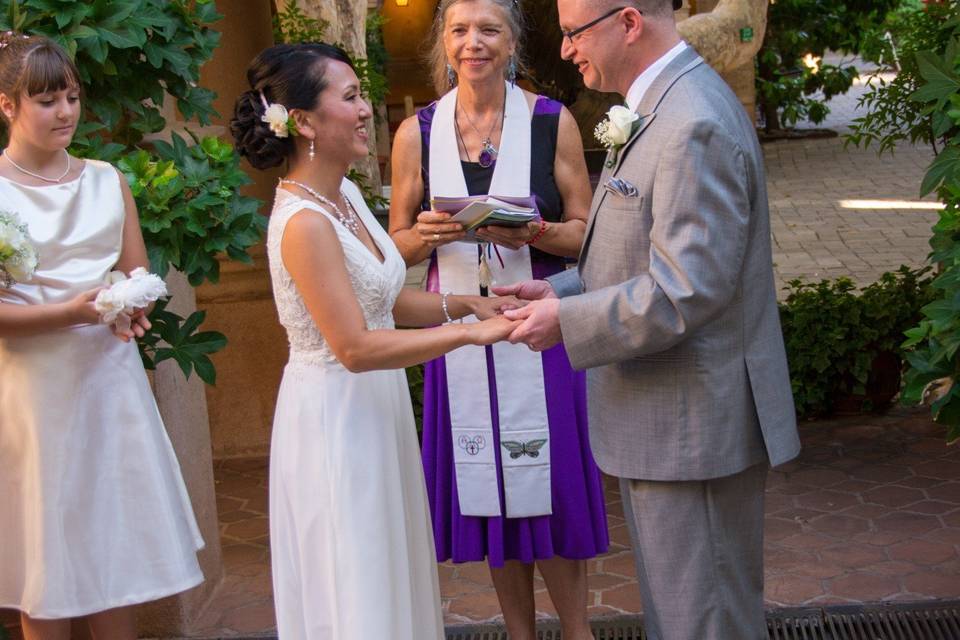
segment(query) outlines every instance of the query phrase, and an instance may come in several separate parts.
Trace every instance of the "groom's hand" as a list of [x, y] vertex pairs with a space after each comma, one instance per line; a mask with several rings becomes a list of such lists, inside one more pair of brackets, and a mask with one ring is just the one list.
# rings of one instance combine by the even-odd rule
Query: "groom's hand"
[[557, 297], [550, 283], [545, 280], [528, 280], [505, 286], [494, 286], [491, 290], [498, 296], [505, 296], [512, 295], [524, 300], [538, 300]]
[[559, 321], [559, 310], [560, 300], [554, 297], [531, 301], [527, 306], [518, 309], [505, 311], [504, 316], [511, 320], [524, 320], [521, 324], [513, 330], [508, 339], [512, 343], [524, 342], [532, 351], [544, 351], [561, 342], [562, 336]]

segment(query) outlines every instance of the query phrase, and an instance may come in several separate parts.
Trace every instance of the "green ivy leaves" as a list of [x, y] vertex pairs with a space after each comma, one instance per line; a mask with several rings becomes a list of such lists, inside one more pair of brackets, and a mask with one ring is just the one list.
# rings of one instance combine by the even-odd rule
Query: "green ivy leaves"
[[927, 171], [920, 188], [921, 196], [934, 192], [945, 205], [933, 230], [930, 260], [939, 266], [939, 274], [932, 284], [937, 298], [922, 308], [923, 319], [908, 331], [903, 347], [909, 349], [906, 357], [909, 364], [903, 396], [905, 403], [929, 401], [934, 419], [947, 427], [947, 439], [951, 442], [960, 439], [960, 385], [956, 384], [960, 374], [960, 251], [960, 127], [960, 9], [954, 6], [944, 21], [944, 29], [951, 31], [951, 36], [940, 49], [920, 52], [916, 56], [918, 87], [910, 96], [911, 101], [922, 106], [921, 115], [931, 123], [932, 140], [939, 143], [941, 149]]
[[227, 339], [222, 333], [211, 331], [197, 332], [205, 317], [205, 312], [201, 311], [194, 312], [186, 319], [166, 309], [167, 300], [159, 300], [150, 316], [154, 328], [139, 343], [141, 355], [146, 369], [155, 369], [157, 364], [168, 359], [173, 359], [188, 379], [193, 370], [206, 384], [214, 385], [216, 381], [216, 372], [213, 364], [208, 356], [226, 346]]
[[117, 164], [126, 177], [140, 209], [144, 236], [148, 246], [152, 270], [163, 276], [171, 266], [185, 273], [193, 286], [208, 280], [216, 283], [219, 278], [218, 254], [224, 252], [232, 259], [251, 263], [247, 250], [258, 242], [266, 227], [266, 219], [258, 214], [259, 200], [241, 195], [240, 188], [252, 181], [239, 167], [239, 159], [231, 145], [214, 137], [195, 138], [191, 146], [180, 135], [172, 134], [171, 143], [155, 142], [156, 156], [138, 150], [122, 158]]

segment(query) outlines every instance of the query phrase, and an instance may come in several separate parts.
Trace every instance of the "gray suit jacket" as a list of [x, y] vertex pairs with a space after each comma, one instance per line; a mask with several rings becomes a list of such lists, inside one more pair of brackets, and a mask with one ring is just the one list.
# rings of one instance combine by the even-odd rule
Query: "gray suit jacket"
[[[762, 155], [752, 123], [728, 86], [690, 47], [673, 60], [651, 85], [638, 108], [643, 123], [622, 149], [614, 166], [605, 170], [594, 199], [578, 267], [549, 279], [560, 297], [560, 325], [566, 349], [575, 368], [588, 369], [591, 447], [601, 469], [619, 477], [650, 480], [699, 480], [727, 476], [766, 460], [775, 466], [794, 458], [800, 450], [793, 401], [775, 295], [767, 198]], [[636, 185], [638, 197], [625, 197], [603, 188], [612, 175]]]

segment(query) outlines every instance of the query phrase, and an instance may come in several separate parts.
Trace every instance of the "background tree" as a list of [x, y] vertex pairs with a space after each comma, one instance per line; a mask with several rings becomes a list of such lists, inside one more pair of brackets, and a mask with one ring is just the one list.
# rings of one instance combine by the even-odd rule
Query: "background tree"
[[765, 130], [769, 132], [793, 125], [800, 120], [821, 123], [829, 112], [825, 101], [848, 90], [859, 74], [853, 65], [837, 65], [821, 63], [815, 68], [803, 63], [806, 55], [820, 58], [829, 51], [850, 55], [857, 55], [865, 43], [874, 36], [889, 12], [900, 4], [900, 0], [778, 0], [769, 4], [766, 34], [757, 58], [757, 99]]

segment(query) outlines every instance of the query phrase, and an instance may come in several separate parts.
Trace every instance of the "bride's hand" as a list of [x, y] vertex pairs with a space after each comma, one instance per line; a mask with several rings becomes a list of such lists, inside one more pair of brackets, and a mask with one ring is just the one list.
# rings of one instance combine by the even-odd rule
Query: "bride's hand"
[[507, 310], [520, 308], [528, 302], [511, 295], [499, 297], [481, 297], [474, 305], [474, 314], [478, 319], [483, 320], [500, 315]]
[[501, 315], [489, 318], [480, 322], [473, 323], [466, 325], [470, 333], [471, 343], [477, 345], [489, 345], [506, 339], [521, 322], [507, 319]]

